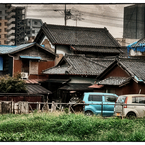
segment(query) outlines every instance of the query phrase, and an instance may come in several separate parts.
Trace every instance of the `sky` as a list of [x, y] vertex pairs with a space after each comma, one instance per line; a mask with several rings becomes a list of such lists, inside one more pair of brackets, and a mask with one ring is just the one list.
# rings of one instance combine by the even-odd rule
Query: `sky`
[[[104, 3], [106, 4], [101, 4], [93, 3], [95, 4], [87, 3], [82, 3], [78, 4], [68, 3], [70, 4], [66, 4], [66, 10], [70, 11], [73, 16], [69, 19], [67, 20], [66, 25], [70, 26], [89, 27], [102, 28], [106, 27], [113, 37], [118, 38], [122, 38], [123, 36], [123, 23], [124, 7], [132, 5], [133, 4], [121, 4], [123, 3], [118, 4], [112, 3], [114, 4]], [[46, 24], [65, 25], [64, 16], [65, 3], [55, 4], [48, 3], [42, 4], [43, 3], [35, 4], [31, 4], [27, 3], [29, 4], [17, 4], [17, 6], [26, 6], [26, 18], [31, 18], [42, 19], [42, 21], [48, 23]]]

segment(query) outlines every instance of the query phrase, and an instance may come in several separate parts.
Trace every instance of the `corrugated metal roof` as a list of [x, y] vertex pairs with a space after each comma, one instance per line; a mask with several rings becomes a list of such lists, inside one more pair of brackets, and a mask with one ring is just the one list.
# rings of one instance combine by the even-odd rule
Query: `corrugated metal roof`
[[0, 45], [0, 54], [7, 54], [20, 50], [24, 48], [32, 45], [36, 43], [35, 42], [33, 43], [24, 44], [17, 46], [7, 46], [9, 45], [6, 46]]
[[27, 90], [29, 94], [38, 94], [36, 95], [41, 94], [43, 95], [44, 94], [51, 94], [52, 92], [37, 84], [36, 86], [36, 84], [34, 85], [27, 84], [26, 87]]
[[43, 82], [49, 79], [27, 79], [25, 80], [24, 80], [26, 84], [38, 84], [39, 82]]

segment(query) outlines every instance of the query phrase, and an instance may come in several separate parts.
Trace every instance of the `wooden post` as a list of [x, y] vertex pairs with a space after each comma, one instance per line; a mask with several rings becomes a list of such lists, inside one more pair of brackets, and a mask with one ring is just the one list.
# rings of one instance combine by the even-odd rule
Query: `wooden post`
[[69, 112], [70, 114], [71, 103], [69, 106]]
[[38, 110], [40, 110], [40, 101], [38, 105]]
[[123, 103], [122, 105], [122, 120], [123, 118]]
[[29, 105], [29, 106], [33, 113], [33, 110], [30, 104]]
[[54, 101], [52, 101], [51, 112], [56, 111], [56, 105]]

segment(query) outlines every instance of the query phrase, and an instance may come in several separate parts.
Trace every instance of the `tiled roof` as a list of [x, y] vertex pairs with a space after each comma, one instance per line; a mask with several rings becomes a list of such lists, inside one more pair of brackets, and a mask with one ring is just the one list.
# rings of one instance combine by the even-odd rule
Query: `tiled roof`
[[[101, 59], [98, 63], [95, 59], [95, 61], [90, 59], [91, 58], [87, 58], [83, 55], [67, 55], [63, 57], [62, 61], [60, 61], [60, 63], [56, 66], [51, 68], [44, 71], [42, 72], [45, 74], [68, 74], [75, 75], [73, 74], [78, 75], [98, 75], [103, 71], [106, 69], [107, 63], [108, 63], [108, 66], [111, 62], [109, 63], [107, 61], [106, 65], [104, 59], [102, 62], [104, 63], [101, 63]], [[65, 61], [65, 64], [61, 62]]]
[[89, 52], [95, 52], [108, 53], [120, 53], [119, 49], [115, 48], [111, 48], [113, 47], [109, 48], [100, 47], [86, 46], [72, 46], [71, 48], [76, 51]]
[[125, 83], [125, 84], [129, 82], [131, 78], [129, 77], [110, 77], [108, 78], [107, 78], [98, 82], [99, 85], [110, 85], [119, 86]]
[[129, 54], [127, 52], [127, 47], [121, 47], [120, 50], [121, 51], [123, 52], [119, 54], [121, 55], [118, 56], [123, 57], [128, 57]]
[[[50, 40], [52, 44], [56, 44], [71, 45], [79, 45], [92, 46], [96, 46], [113, 47], [120, 47], [119, 43], [116, 41], [114, 37], [110, 34], [106, 28], [98, 28], [80, 27], [67, 26], [57, 25], [52, 25], [44, 23], [34, 41], [38, 43], [40, 43], [40, 39], [44, 38], [44, 35], [46, 35], [49, 40]], [[43, 30], [43, 34], [42, 32]]]
[[102, 58], [90, 58], [90, 60], [94, 61], [98, 64], [105, 66], [106, 68], [111, 64], [114, 62], [116, 57], [109, 57], [105, 58], [106, 57]]
[[133, 78], [134, 76], [136, 80], [139, 81], [143, 81], [141, 80], [145, 81], [145, 60], [143, 59], [135, 59], [132, 58], [128, 59], [119, 59], [119, 63], [130, 73]]
[[15, 46], [1, 45], [0, 46], [0, 54], [9, 54], [17, 52], [25, 49], [34, 45], [36, 45], [49, 52], [54, 55], [56, 55], [54, 52], [38, 44], [34, 42], [33, 43], [21, 44], [23, 45]]

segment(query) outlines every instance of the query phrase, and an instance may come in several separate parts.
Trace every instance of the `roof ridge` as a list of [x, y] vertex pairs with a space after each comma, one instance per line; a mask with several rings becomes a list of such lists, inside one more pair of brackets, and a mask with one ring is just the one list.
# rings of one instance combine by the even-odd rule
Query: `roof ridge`
[[44, 34], [46, 30], [47, 31], [50, 32], [45, 34], [48, 35], [50, 34], [50, 36], [53, 40], [53, 41], [57, 42], [56, 38], [54, 37], [49, 29], [47, 29], [47, 25], [49, 24], [44, 23], [42, 26], [42, 30], [45, 29]]
[[48, 24], [44, 23], [48, 26], [59, 27], [57, 28], [61, 27], [66, 28], [70, 28], [81, 29], [79, 28], [85, 29], [92, 30], [90, 29], [95, 30], [93, 29], [98, 30], [106, 31], [107, 30], [108, 31], [106, 27], [102, 28], [92, 27], [88, 27], [74, 26], [70, 26], [58, 25]]
[[105, 66], [100, 64], [93, 60], [86, 57], [83, 59], [87, 59], [87, 60], [96, 64], [105, 68], [107, 68]]

